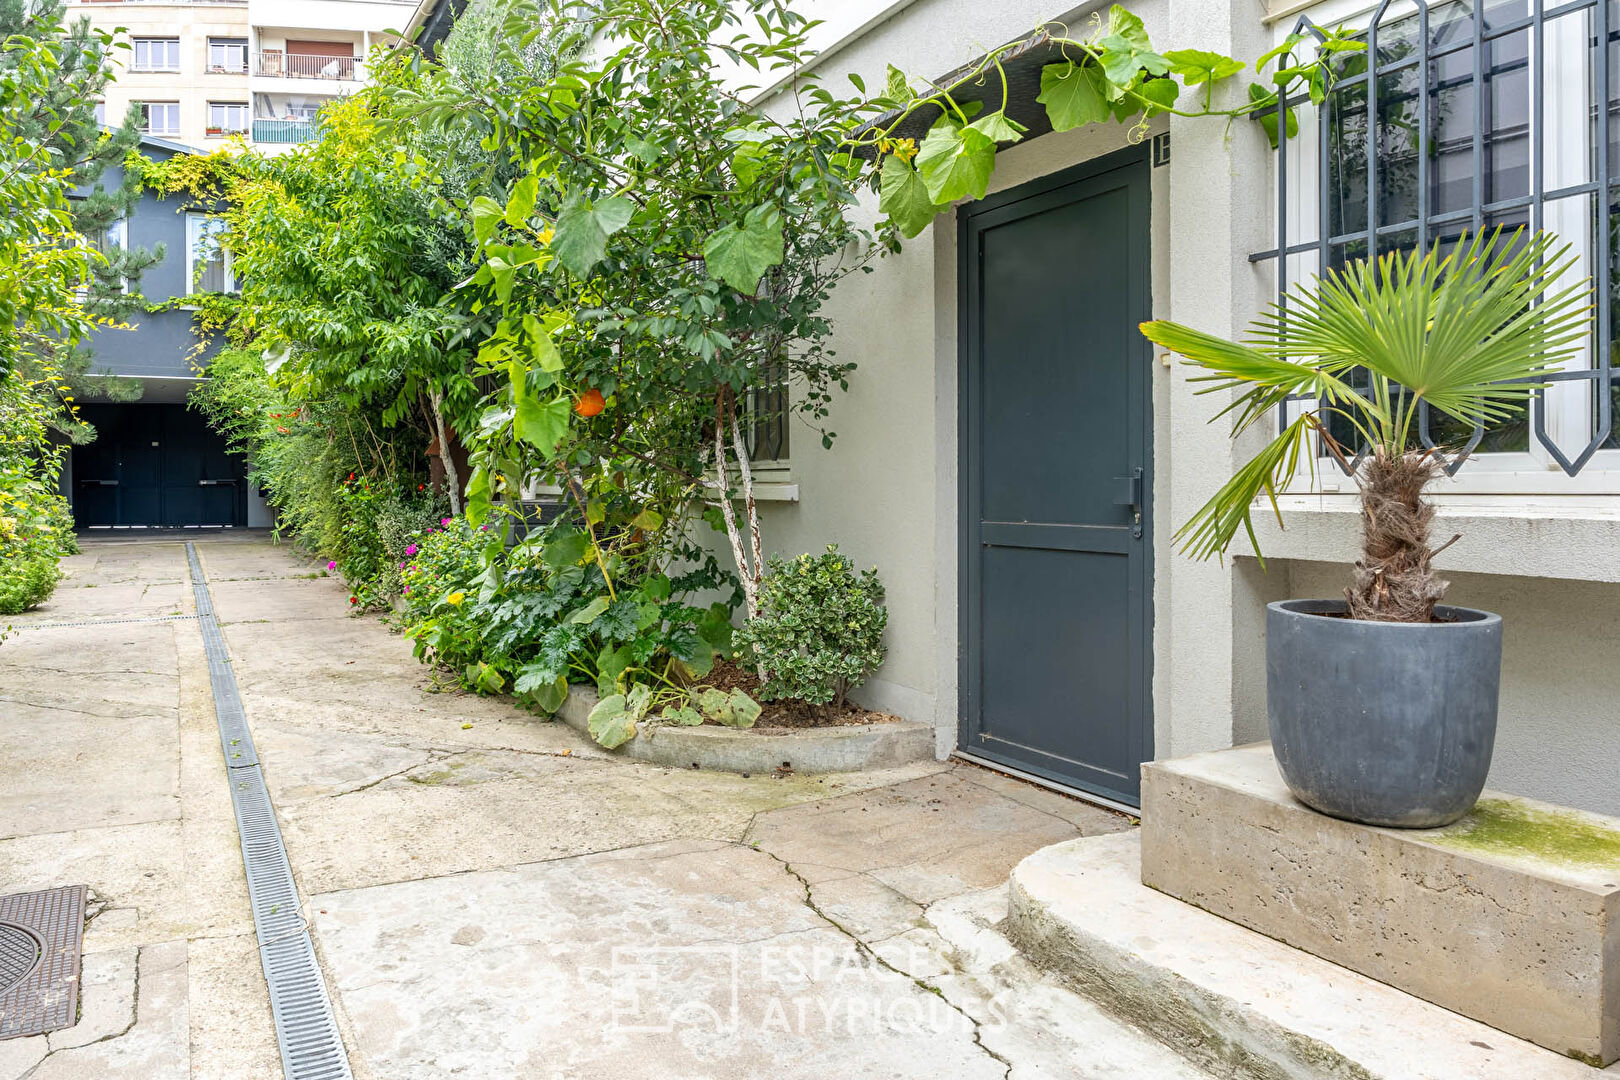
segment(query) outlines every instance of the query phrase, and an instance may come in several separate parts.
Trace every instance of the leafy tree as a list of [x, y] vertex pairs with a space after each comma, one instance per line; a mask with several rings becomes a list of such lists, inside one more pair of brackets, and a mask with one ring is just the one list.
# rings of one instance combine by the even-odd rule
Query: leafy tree
[[[125, 44], [116, 41], [113, 31], [93, 28], [86, 16], [68, 21], [64, 0], [0, 0], [0, 40], [28, 40], [50, 60], [54, 74], [37, 94], [18, 104], [11, 119], [18, 136], [40, 146], [54, 167], [67, 173], [75, 190], [69, 206], [73, 230], [98, 250], [83, 304], [88, 312], [110, 322], [122, 320], [145, 307], [139, 284], [143, 271], [164, 258], [163, 246], [150, 250], [111, 245], [105, 241], [118, 221], [128, 218], [142, 195], [140, 177], [126, 173], [114, 188], [101, 183], [109, 166], [120, 165], [139, 144], [140, 135], [134, 110], [117, 127], [107, 131], [95, 116], [96, 104], [113, 78]], [[140, 381], [96, 372], [93, 352], [83, 343], [55, 343], [34, 375], [42, 377], [49, 368], [73, 394], [92, 389], [116, 400], [131, 400], [141, 395]], [[0, 54], [0, 65], [10, 65], [19, 54], [9, 50]], [[75, 424], [67, 429], [81, 438], [86, 430]]]
[[[373, 97], [361, 94], [329, 105], [320, 117], [321, 138], [281, 157], [243, 157], [231, 187], [227, 237], [242, 284], [238, 332], [279, 357], [276, 375], [295, 401], [330, 398], [352, 409], [377, 408], [386, 427], [420, 414], [444, 449], [450, 447], [455, 421], [478, 397], [467, 368], [473, 352], [467, 341], [467, 315], [452, 291], [468, 270], [469, 249], [458, 217], [438, 193], [438, 165], [400, 141], [389, 117], [378, 114]], [[460, 499], [452, 452], [444, 451], [453, 503]]]
[[763, 564], [743, 434], [743, 394], [785, 376], [799, 386], [796, 408], [816, 422], [852, 367], [830, 355], [822, 306], [835, 283], [865, 267], [879, 248], [847, 218], [862, 167], [843, 147], [851, 116], [870, 108], [817, 89], [778, 119], [747, 109], [721, 67], [728, 58], [756, 69], [804, 61], [807, 20], [778, 3], [705, 0], [671, 9], [643, 0], [616, 0], [593, 7], [594, 24], [611, 28], [613, 51], [597, 56], [579, 48], [588, 28], [568, 25], [569, 6], [558, 5], [546, 20], [530, 5], [515, 3], [498, 63], [514, 64], [544, 27], [563, 27], [555, 75], [462, 87], [440, 85], [409, 100], [427, 127], [457, 123], [471, 113], [490, 129], [486, 140], [514, 170], [509, 184], [473, 198], [468, 207], [483, 262], [466, 285], [472, 308], [493, 322], [478, 354], [479, 373], [494, 383], [479, 421], [480, 464], [468, 487], [474, 514], [533, 474], [556, 478], [594, 526], [616, 506], [625, 521], [656, 527], [739, 478], [749, 514], [746, 545], [729, 497], [718, 498], [751, 612]]
[[44, 16], [28, 27], [36, 36], [13, 35], [0, 46], [0, 565], [4, 565], [6, 581], [0, 585], [0, 614], [24, 610], [48, 596], [58, 577], [57, 557], [72, 547], [71, 520], [65, 500], [56, 492], [61, 450], [51, 435], [71, 421], [71, 396], [51, 362], [62, 346], [74, 344], [94, 323], [80, 302], [80, 291], [90, 279], [94, 256], [75, 240], [69, 196], [75, 179], [52, 144], [68, 125], [69, 117], [36, 112], [37, 101], [59, 90], [59, 81], [86, 86], [86, 69], [65, 64], [60, 24]]

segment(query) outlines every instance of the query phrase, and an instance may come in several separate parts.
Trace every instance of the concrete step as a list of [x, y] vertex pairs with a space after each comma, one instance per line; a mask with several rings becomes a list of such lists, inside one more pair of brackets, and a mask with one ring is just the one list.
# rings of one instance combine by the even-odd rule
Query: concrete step
[[933, 989], [975, 1023], [980, 1044], [1008, 1064], [1007, 1080], [1212, 1080], [1211, 1075], [1140, 1030], [1065, 987], [1059, 978], [1032, 965], [1002, 933], [1008, 907], [1005, 886], [939, 901], [927, 908], [922, 926], [870, 946], [879, 957]]
[[1257, 1080], [1595, 1080], [1620, 1068], [1602, 1072], [1429, 1003], [1141, 885], [1139, 834], [1134, 832], [1071, 841], [1043, 849], [1021, 862], [1011, 877], [1006, 935], [1031, 961], [1119, 1017], [1153, 1035], [1214, 1075]]

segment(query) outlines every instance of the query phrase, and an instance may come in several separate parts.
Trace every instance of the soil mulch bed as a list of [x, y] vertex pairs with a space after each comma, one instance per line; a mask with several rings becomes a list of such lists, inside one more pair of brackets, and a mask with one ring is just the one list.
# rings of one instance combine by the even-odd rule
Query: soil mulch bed
[[871, 711], [847, 701], [841, 707], [833, 704], [815, 705], [796, 698], [762, 702], [758, 694], [760, 682], [756, 674], [726, 661], [719, 661], [701, 683], [728, 692], [733, 689], [741, 689], [761, 703], [762, 711], [753, 727], [780, 729], [850, 726], [899, 721], [898, 717], [885, 713]]

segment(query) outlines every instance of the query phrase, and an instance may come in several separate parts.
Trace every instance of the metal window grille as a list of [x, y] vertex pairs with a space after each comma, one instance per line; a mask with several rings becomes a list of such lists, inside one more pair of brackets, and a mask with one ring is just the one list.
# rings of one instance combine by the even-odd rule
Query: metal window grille
[[758, 387], [751, 389], [746, 396], [745, 411], [744, 438], [751, 462], [767, 462], [786, 461], [789, 456], [789, 393], [784, 371], [772, 370]]
[[[1531, 440], [1569, 476], [1579, 472], [1599, 450], [1620, 448], [1612, 423], [1619, 388], [1611, 365], [1615, 269], [1620, 241], [1620, 204], [1614, 178], [1620, 170], [1620, 89], [1615, 85], [1620, 58], [1609, 0], [1446, 0], [1383, 0], [1361, 35], [1367, 49], [1337, 57], [1326, 100], [1316, 108], [1303, 93], [1283, 104], [1315, 129], [1277, 124], [1277, 247], [1250, 258], [1277, 261], [1278, 299], [1282, 303], [1295, 266], [1335, 267], [1393, 250], [1452, 244], [1459, 234], [1504, 225], [1553, 230], [1574, 248], [1596, 288], [1595, 334], [1582, 354], [1544, 379], [1550, 386], [1534, 395], [1525, 421], [1514, 431], [1459, 430], [1456, 422], [1421, 410], [1419, 435], [1426, 447], [1454, 449], [1446, 470], [1453, 474], [1489, 436], [1500, 441], [1484, 449], [1530, 449]], [[1302, 17], [1295, 32], [1323, 38], [1321, 28]], [[1314, 186], [1317, 198], [1313, 230], [1306, 195]]]

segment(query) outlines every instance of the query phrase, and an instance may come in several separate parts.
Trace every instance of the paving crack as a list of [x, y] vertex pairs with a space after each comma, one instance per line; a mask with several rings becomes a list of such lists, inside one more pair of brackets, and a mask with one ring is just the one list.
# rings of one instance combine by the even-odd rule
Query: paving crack
[[910, 982], [918, 988], [933, 995], [968, 1022], [971, 1027], [973, 1042], [982, 1052], [1003, 1066], [1003, 1080], [1010, 1080], [1013, 1064], [1010, 1060], [983, 1043], [982, 1023], [949, 998], [941, 987], [903, 970], [881, 956], [864, 940], [826, 912], [815, 900], [811, 883], [787, 861], [754, 843], [750, 848], [768, 856], [803, 888], [803, 905], [845, 937], [865, 956], [877, 965]]
[[[69, 1047], [52, 1047], [51, 1042], [52, 1033], [45, 1034], [47, 1053], [17, 1080], [31, 1080], [54, 1055], [91, 1046], [121, 1038], [131, 1032], [139, 1022], [141, 965], [143, 948], [137, 947], [135, 956], [130, 1019], [121, 1030], [104, 1035], [96, 1039]], [[80, 1015], [75, 1022], [83, 1022], [83, 1002], [81, 997]]]

